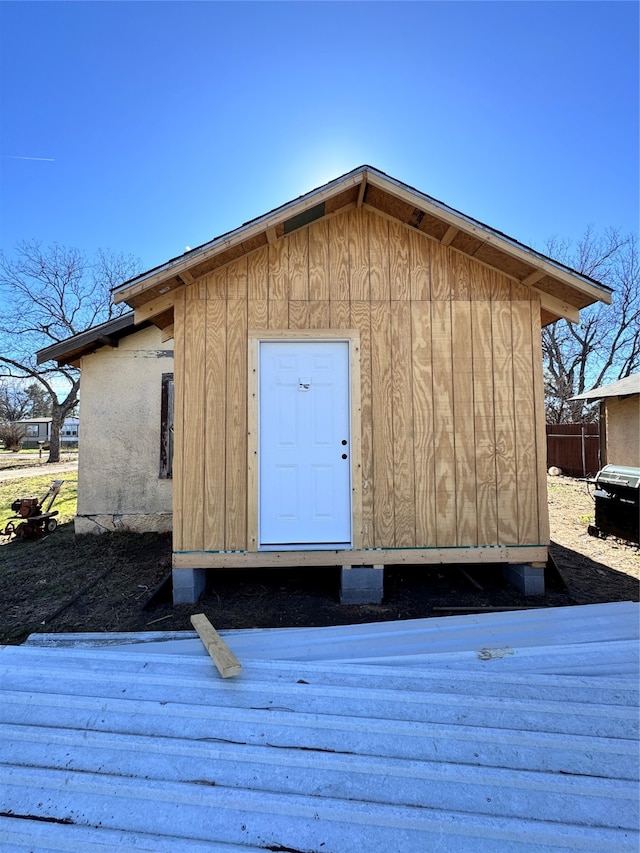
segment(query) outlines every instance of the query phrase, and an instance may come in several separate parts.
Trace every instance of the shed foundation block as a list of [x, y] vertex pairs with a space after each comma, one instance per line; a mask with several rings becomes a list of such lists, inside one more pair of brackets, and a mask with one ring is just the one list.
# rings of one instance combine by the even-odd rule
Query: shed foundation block
[[172, 570], [173, 598], [174, 605], [187, 603], [192, 604], [197, 602], [205, 590], [206, 582], [206, 569], [195, 569], [181, 568]]
[[384, 566], [380, 565], [372, 566], [343, 566], [341, 574], [340, 604], [381, 604], [384, 592]]
[[545, 594], [545, 582], [544, 575], [545, 569], [544, 565], [516, 564], [510, 564], [504, 567], [503, 572], [505, 579], [526, 596], [537, 596]]

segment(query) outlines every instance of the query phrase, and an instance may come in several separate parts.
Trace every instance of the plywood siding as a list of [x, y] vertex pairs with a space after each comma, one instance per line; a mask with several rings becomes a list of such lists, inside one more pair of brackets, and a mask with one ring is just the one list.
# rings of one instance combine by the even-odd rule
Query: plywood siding
[[175, 309], [176, 349], [176, 449], [174, 550], [180, 551], [251, 550], [250, 535], [256, 516], [248, 452], [255, 453], [255, 402], [248, 398], [248, 338], [261, 330], [279, 331], [354, 330], [359, 334], [361, 480], [359, 484], [358, 533], [363, 548], [416, 548], [546, 544], [548, 533], [544, 485], [545, 453], [538, 304], [528, 290], [470, 258], [388, 218], [363, 207], [322, 219], [189, 285]]

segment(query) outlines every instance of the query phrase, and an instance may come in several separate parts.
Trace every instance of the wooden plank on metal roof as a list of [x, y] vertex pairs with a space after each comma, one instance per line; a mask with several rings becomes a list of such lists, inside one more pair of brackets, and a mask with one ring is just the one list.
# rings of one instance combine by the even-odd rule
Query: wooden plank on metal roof
[[[147, 847], [161, 853], [204, 853], [205, 849], [330, 849], [358, 853], [366, 836], [368, 849], [420, 851], [439, 845], [453, 851], [512, 851], [636, 850], [638, 842], [638, 681], [635, 669], [618, 678], [594, 674], [598, 668], [627, 661], [637, 666], [637, 604], [626, 603], [466, 617], [308, 629], [225, 632], [235, 649], [255, 649], [268, 657], [287, 647], [295, 654], [314, 653], [327, 644], [345, 656], [376, 651], [365, 662], [250, 660], [234, 682], [210, 677], [210, 663], [198, 641], [198, 654], [164, 654], [145, 642], [137, 652], [112, 646], [91, 648], [20, 646], [1, 650], [0, 757], [4, 769], [0, 796], [0, 845], [17, 851], [128, 849]], [[581, 677], [537, 673], [560, 667], [585, 671]], [[495, 647], [509, 635], [535, 645], [511, 644], [511, 653]], [[563, 637], [569, 645], [548, 645]]]
[[[545, 647], [553, 644], [583, 646], [586, 642], [595, 644], [621, 640], [637, 643], [640, 638], [640, 603], [629, 601], [554, 608], [538, 607], [503, 612], [333, 626], [320, 628], [225, 630], [220, 635], [233, 639], [233, 646], [246, 658], [299, 661], [334, 661], [367, 658], [370, 665], [375, 665], [382, 655], [394, 656], [399, 666], [406, 657], [420, 653], [472, 651], [487, 643], [488, 637], [495, 646], [528, 647]], [[175, 639], [190, 642], [194, 632], [165, 632], [140, 633], [34, 634], [27, 639], [24, 647], [92, 649], [96, 657], [105, 646], [112, 650], [125, 645], [128, 651], [136, 649], [148, 655], [147, 644], [155, 644], [154, 653], [162, 655]], [[553, 684], [553, 689], [572, 683], [534, 675], [531, 670], [524, 678], [540, 687]], [[579, 681], [590, 698], [601, 696], [589, 686], [592, 682]], [[619, 699], [620, 682], [607, 694], [611, 701]], [[637, 701], [639, 690], [638, 682], [629, 682], [627, 686]], [[403, 679], [422, 678], [404, 670]], [[193, 649], [200, 651], [200, 644], [193, 640]], [[483, 689], [493, 691], [494, 686], [488, 683]], [[460, 684], [458, 689], [466, 692], [466, 685]]]
[[191, 624], [197, 632], [213, 662], [223, 678], [238, 676], [242, 670], [241, 664], [228, 646], [220, 636], [208, 619], [205, 614], [195, 614], [190, 617]]

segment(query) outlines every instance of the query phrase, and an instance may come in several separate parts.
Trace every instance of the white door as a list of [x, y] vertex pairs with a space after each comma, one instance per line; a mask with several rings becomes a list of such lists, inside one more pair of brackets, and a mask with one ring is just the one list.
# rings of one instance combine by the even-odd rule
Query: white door
[[260, 345], [259, 372], [259, 469], [260, 475], [259, 524], [261, 548], [345, 548], [351, 545], [350, 409], [349, 400], [349, 344], [345, 341], [262, 341]]

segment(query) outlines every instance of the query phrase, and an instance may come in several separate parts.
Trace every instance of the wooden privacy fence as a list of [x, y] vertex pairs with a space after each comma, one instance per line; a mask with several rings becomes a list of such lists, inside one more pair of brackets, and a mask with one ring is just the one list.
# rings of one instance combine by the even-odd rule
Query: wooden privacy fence
[[546, 428], [547, 440], [547, 467], [556, 466], [562, 470], [564, 474], [576, 477], [594, 476], [600, 468], [599, 439], [599, 426], [596, 422], [586, 424], [547, 424]]

